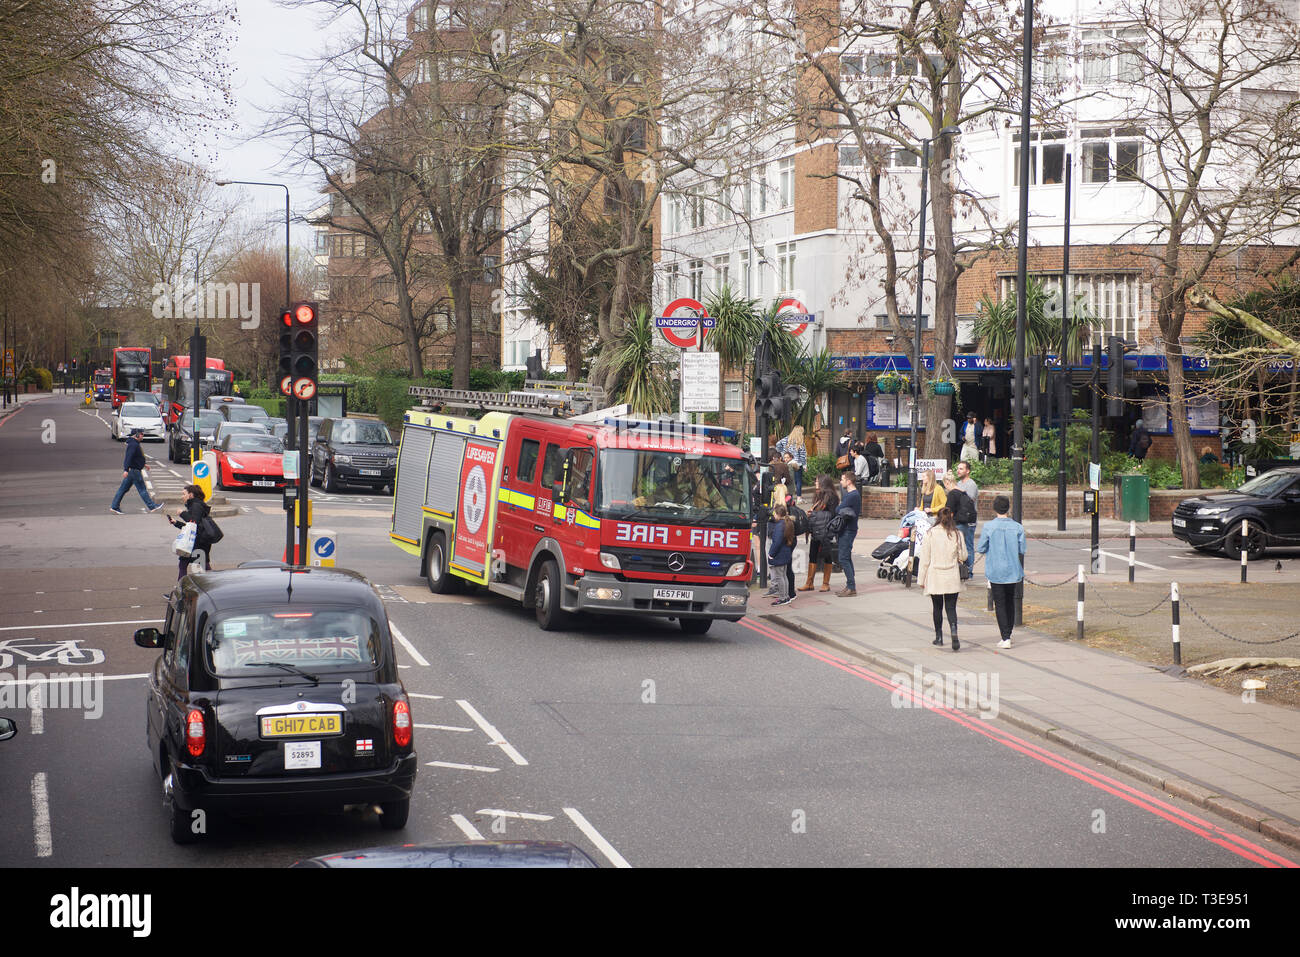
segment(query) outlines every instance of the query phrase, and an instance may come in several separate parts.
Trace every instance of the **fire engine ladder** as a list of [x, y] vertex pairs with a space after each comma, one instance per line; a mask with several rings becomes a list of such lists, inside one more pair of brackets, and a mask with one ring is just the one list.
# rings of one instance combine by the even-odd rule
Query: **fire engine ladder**
[[409, 387], [408, 395], [419, 398], [424, 407], [448, 407], [487, 411], [497, 411], [558, 416], [568, 409], [568, 404], [564, 399], [541, 394], [513, 393], [509, 395], [489, 391], [449, 389], [413, 385]]

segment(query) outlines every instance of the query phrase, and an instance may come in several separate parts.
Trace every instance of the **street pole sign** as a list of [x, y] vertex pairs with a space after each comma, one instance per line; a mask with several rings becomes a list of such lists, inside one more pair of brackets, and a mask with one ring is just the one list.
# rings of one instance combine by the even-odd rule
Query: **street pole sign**
[[15, 375], [14, 368], [14, 353], [12, 349], [5, 349], [3, 363], [3, 376], [7, 378], [11, 378]]
[[[664, 309], [664, 314], [655, 318], [655, 323], [671, 346], [683, 349], [692, 348], [697, 345], [697, 331], [701, 338], [706, 334], [704, 330], [713, 329], [714, 322], [700, 302], [690, 298], [683, 297], [674, 300]], [[689, 314], [677, 315], [685, 310], [690, 310]]]
[[684, 350], [681, 354], [682, 412], [719, 412], [720, 375], [720, 355], [715, 352], [693, 352]]

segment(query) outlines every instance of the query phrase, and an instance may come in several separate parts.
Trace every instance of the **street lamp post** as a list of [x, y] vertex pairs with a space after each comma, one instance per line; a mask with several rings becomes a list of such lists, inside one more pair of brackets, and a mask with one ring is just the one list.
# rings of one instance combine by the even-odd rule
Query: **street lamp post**
[[[960, 132], [956, 126], [944, 126], [939, 132], [938, 137], [926, 138], [922, 140], [922, 147], [917, 268], [916, 306], [913, 318], [914, 326], [914, 335], [911, 386], [912, 395], [907, 506], [909, 512], [918, 505], [916, 452], [922, 361], [922, 327], [924, 255], [930, 145], [936, 138]], [[910, 588], [912, 580], [913, 558], [915, 551], [915, 537], [909, 537], [908, 561], [904, 576], [905, 585]]]

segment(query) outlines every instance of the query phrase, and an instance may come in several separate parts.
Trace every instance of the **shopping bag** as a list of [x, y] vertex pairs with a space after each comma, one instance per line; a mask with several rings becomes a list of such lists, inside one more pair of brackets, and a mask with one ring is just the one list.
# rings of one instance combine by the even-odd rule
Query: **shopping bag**
[[173, 550], [179, 557], [189, 557], [194, 550], [197, 532], [197, 527], [195, 523], [188, 521], [174, 539]]

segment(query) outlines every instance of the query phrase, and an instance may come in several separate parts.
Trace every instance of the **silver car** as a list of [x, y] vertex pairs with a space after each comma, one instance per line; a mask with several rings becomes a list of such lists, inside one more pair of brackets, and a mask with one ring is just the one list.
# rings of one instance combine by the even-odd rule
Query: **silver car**
[[140, 402], [125, 402], [112, 414], [111, 425], [112, 438], [122, 441], [136, 428], [143, 430], [145, 439], [151, 440], [164, 441], [167, 436], [162, 416], [158, 408], [152, 404]]

